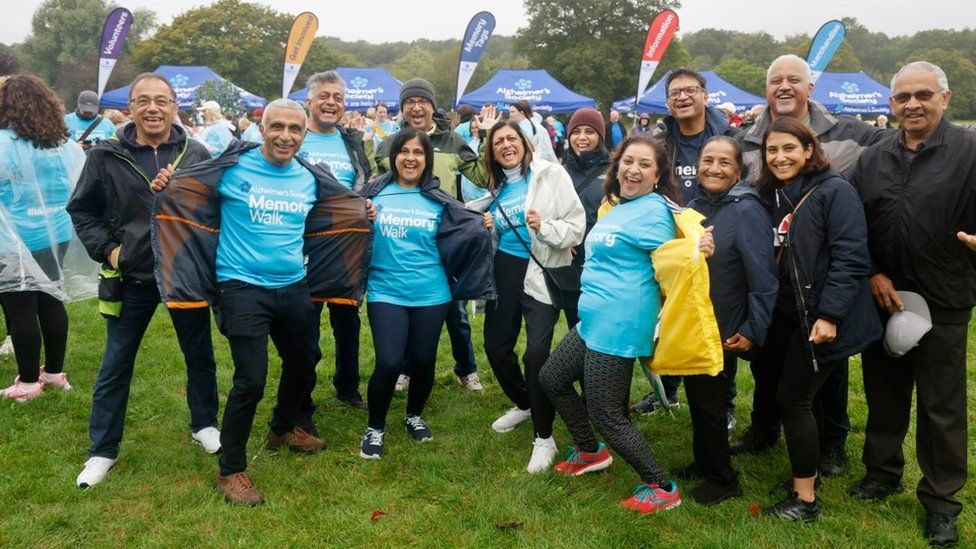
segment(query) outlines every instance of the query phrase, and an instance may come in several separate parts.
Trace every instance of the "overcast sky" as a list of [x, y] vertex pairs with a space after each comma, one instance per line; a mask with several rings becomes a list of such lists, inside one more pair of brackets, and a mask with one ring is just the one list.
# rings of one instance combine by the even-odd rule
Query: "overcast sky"
[[[692, 32], [707, 27], [747, 31], [766, 31], [779, 38], [789, 34], [804, 33], [813, 34], [822, 23], [830, 19], [852, 16], [871, 30], [884, 32], [889, 35], [904, 35], [931, 28], [957, 29], [976, 24], [976, 0], [942, 0], [928, 4], [921, 0], [818, 0], [799, 2], [771, 2], [767, 0], [737, 0], [719, 3], [713, 0], [685, 0], [679, 14], [682, 32]], [[337, 36], [345, 40], [365, 40], [376, 43], [399, 40], [460, 38], [470, 17], [481, 9], [489, 9], [496, 17], [496, 34], [512, 35], [523, 25], [525, 17], [521, 0], [493, 0], [482, 2], [460, 2], [456, 0], [393, 1], [383, 0], [344, 2], [316, 0], [280, 0], [276, 2], [260, 1], [278, 11], [297, 14], [303, 11], [315, 12], [320, 21], [319, 35]], [[42, 0], [3, 0], [3, 16], [0, 20], [0, 42], [9, 44], [22, 41], [30, 32], [32, 14]], [[146, 7], [156, 11], [158, 23], [167, 24], [177, 15], [191, 8], [212, 4], [213, 0], [115, 0], [117, 4], [131, 9]], [[418, 24], [411, 24], [412, 19], [419, 19]]]

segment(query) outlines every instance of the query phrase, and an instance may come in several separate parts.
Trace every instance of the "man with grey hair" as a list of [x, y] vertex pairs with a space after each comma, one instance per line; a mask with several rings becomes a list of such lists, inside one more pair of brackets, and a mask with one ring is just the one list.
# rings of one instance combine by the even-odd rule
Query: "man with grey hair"
[[862, 154], [851, 179], [863, 202], [868, 226], [868, 242], [874, 273], [869, 282], [883, 320], [896, 319], [906, 308], [905, 292], [919, 293], [927, 305], [932, 327], [915, 345], [899, 345], [891, 323], [885, 341], [876, 343], [862, 354], [864, 384], [868, 413], [863, 459], [867, 475], [849, 490], [854, 498], [878, 501], [901, 491], [904, 460], [902, 445], [909, 427], [913, 387], [917, 398], [916, 456], [923, 475], [915, 492], [926, 512], [925, 536], [932, 545], [949, 545], [959, 540], [955, 523], [963, 505], [955, 496], [967, 481], [967, 413], [966, 368], [968, 326], [976, 300], [976, 171], [976, 133], [950, 122], [944, 115], [952, 96], [945, 74], [938, 66], [920, 60], [902, 67], [892, 80], [889, 104], [901, 127]]
[[[217, 487], [231, 503], [258, 505], [263, 499], [247, 474], [246, 448], [258, 403], [262, 399], [267, 377], [269, 336], [282, 360], [281, 377], [266, 444], [272, 449], [284, 446], [303, 454], [321, 451], [325, 443], [301, 428], [300, 406], [314, 383], [314, 369], [320, 358], [319, 331], [313, 299], [337, 298], [355, 302], [361, 297], [365, 271], [364, 259], [370, 236], [365, 200], [337, 182], [329, 170], [296, 157], [306, 136], [307, 116], [301, 103], [279, 98], [266, 106], [261, 125], [263, 144], [234, 142], [221, 156], [188, 172], [179, 172], [169, 184], [171, 172], [163, 170], [152, 183], [152, 189], [163, 194], [155, 201], [158, 213], [178, 207], [180, 197], [188, 192], [198, 199], [193, 209], [177, 209], [177, 215], [157, 215], [154, 228], [158, 270], [162, 272], [164, 299], [169, 306], [206, 306], [209, 296], [218, 304], [220, 330], [227, 336], [235, 366], [234, 381], [224, 412]], [[184, 219], [208, 229], [186, 237], [173, 219]], [[214, 268], [201, 269], [199, 263], [213, 257]], [[321, 293], [341, 284], [341, 295]], [[361, 222], [353, 228], [337, 227], [336, 223]], [[216, 273], [213, 281], [199, 272]], [[208, 227], [217, 218], [220, 227]]]
[[[371, 169], [364, 147], [362, 131], [344, 127], [339, 124], [345, 113], [345, 101], [346, 83], [336, 71], [314, 73], [307, 81], [308, 94], [305, 104], [310, 116], [308, 131], [298, 155], [312, 164], [326, 166], [340, 184], [358, 192], [365, 185], [370, 175]], [[335, 341], [335, 369], [332, 381], [339, 401], [360, 410], [367, 408], [359, 390], [359, 340], [361, 324], [358, 306], [329, 302], [328, 306], [330, 323]], [[315, 408], [311, 394], [302, 406], [306, 427], [314, 434], [316, 430], [311, 418]], [[316, 302], [317, 315], [320, 320], [323, 303]]]
[[[736, 137], [742, 143], [744, 163], [748, 166], [749, 180], [752, 184], [758, 179], [763, 161], [761, 146], [764, 135], [770, 124], [779, 117], [790, 117], [807, 124], [817, 136], [834, 168], [846, 178], [850, 176], [862, 151], [884, 137], [886, 131], [850, 117], [834, 117], [819, 103], [809, 98], [812, 88], [810, 67], [805, 60], [795, 55], [783, 55], [773, 61], [767, 71], [766, 106], [757, 117], [754, 125]], [[848, 398], [848, 365], [836, 366], [820, 390], [819, 397], [822, 407], [820, 474], [830, 477], [841, 475], [848, 462], [845, 449], [850, 422], [847, 410]], [[751, 365], [755, 383], [753, 402], [752, 423], [741, 439], [732, 443], [732, 453], [752, 453], [769, 447], [779, 438], [780, 417], [776, 401], [780, 364], [775, 360], [768, 360], [760, 352]], [[764, 198], [771, 204], [773, 199], [770, 195]]]

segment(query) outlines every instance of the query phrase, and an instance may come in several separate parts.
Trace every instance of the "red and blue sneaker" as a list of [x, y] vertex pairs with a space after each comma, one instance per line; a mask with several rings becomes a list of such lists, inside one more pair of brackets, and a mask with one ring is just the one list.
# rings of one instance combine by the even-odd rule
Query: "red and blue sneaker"
[[670, 490], [665, 489], [656, 484], [652, 484], [642, 483], [637, 486], [632, 496], [628, 499], [622, 502], [621, 505], [628, 508], [643, 514], [650, 514], [658, 511], [670, 509], [679, 506], [681, 502], [679, 490], [676, 483], [670, 481]]
[[555, 472], [571, 476], [578, 476], [590, 472], [600, 471], [612, 465], [613, 459], [603, 442], [599, 443], [597, 451], [593, 453], [582, 451], [575, 445], [568, 447], [569, 455], [566, 461], [561, 462], [554, 467]]

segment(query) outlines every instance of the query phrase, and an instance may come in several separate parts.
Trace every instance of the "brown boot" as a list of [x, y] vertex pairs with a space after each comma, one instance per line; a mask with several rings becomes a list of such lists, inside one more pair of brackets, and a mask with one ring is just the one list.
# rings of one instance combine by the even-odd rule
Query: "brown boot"
[[252, 506], [261, 505], [264, 501], [260, 493], [254, 486], [250, 478], [246, 472], [240, 472], [225, 476], [217, 474], [215, 486], [220, 492], [224, 494], [226, 500], [231, 503]]
[[321, 450], [325, 447], [324, 441], [311, 435], [299, 427], [296, 426], [290, 431], [282, 435], [277, 435], [273, 431], [269, 430], [267, 437], [267, 448], [271, 450], [277, 450], [283, 445], [287, 446], [294, 452], [309, 454], [313, 454]]

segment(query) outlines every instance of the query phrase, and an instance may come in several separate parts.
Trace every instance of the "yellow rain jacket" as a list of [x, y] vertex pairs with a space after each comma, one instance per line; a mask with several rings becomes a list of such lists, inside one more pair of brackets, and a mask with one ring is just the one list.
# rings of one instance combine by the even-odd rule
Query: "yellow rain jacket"
[[[707, 262], [698, 250], [698, 241], [705, 231], [700, 223], [705, 217], [691, 208], [674, 215], [678, 237], [665, 243], [651, 253], [656, 278], [660, 285], [664, 297], [656, 330], [657, 341], [653, 356], [640, 358], [644, 367], [660, 375], [716, 375], [723, 370], [723, 354], [721, 337], [709, 295], [710, 287]], [[599, 209], [598, 218], [611, 210], [613, 206], [605, 202]]]

